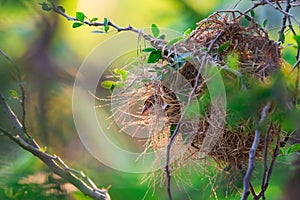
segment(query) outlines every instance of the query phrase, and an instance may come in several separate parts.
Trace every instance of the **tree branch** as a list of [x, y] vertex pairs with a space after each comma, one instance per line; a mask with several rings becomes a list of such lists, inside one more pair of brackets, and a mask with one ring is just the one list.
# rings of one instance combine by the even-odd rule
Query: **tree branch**
[[249, 159], [248, 168], [246, 173], [244, 177], [244, 186], [241, 200], [246, 200], [249, 194], [249, 184], [251, 179], [252, 173], [254, 169], [254, 163], [256, 150], [258, 146], [260, 139], [260, 127], [265, 120], [266, 116], [271, 104], [269, 103], [271, 102], [267, 102], [267, 103], [263, 108], [261, 113], [261, 117], [256, 130], [255, 131], [255, 135], [254, 140], [252, 144], [251, 148], [249, 152]]
[[82, 172], [73, 169], [68, 167], [58, 156], [48, 154], [40, 150], [39, 146], [32, 137], [29, 143], [25, 136], [23, 131], [23, 127], [16, 115], [12, 110], [5, 100], [1, 93], [0, 98], [1, 104], [5, 112], [9, 117], [13, 125], [17, 132], [17, 134], [14, 134], [8, 131], [1, 127], [0, 126], [0, 131], [21, 147], [32, 154], [37, 157], [49, 167], [53, 172], [69, 182], [79, 189], [82, 193], [94, 199], [101, 200], [110, 200], [110, 197], [106, 189], [98, 189], [91, 179]]
[[[49, 1], [52, 7], [53, 11], [60, 15], [61, 15], [67, 19], [67, 20], [77, 22], [81, 22], [76, 18], [72, 17], [68, 15], [56, 6], [53, 2], [54, 1]], [[119, 26], [115, 24], [110, 21], [109, 20], [107, 25], [108, 25], [112, 27], [118, 31], [119, 32], [126, 31], [130, 31], [138, 33], [141, 31], [135, 28], [130, 25], [129, 25], [126, 27], [119, 27]], [[97, 27], [100, 26], [104, 27], [106, 25], [102, 22], [92, 22], [84, 20], [83, 23], [89, 25], [89, 26], [93, 26]]]

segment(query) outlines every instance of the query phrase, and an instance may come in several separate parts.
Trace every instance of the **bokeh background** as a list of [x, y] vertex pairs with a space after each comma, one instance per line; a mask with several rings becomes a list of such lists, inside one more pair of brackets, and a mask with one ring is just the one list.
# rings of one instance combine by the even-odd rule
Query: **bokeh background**
[[[97, 34], [91, 33], [95, 28], [86, 26], [74, 29], [72, 27], [72, 23], [52, 12], [44, 12], [39, 4], [43, 1], [0, 0], [0, 49], [12, 58], [20, 69], [26, 90], [27, 129], [44, 148], [51, 153], [59, 155], [73, 168], [82, 170], [88, 175], [101, 187], [110, 187], [109, 192], [113, 199], [167, 199], [165, 188], [157, 186], [154, 188], [147, 183], [141, 181], [145, 174], [135, 174], [120, 172], [109, 168], [94, 159], [82, 145], [76, 132], [72, 115], [72, 89], [77, 70], [85, 58], [100, 42], [118, 33], [111, 31], [107, 34]], [[182, 32], [188, 28], [194, 29], [197, 22], [206, 17], [218, 9], [231, 9], [236, 1], [220, 0], [164, 0], [160, 1], [116, 0], [107, 1], [103, 0], [73, 1], [68, 0], [57, 3], [64, 7], [69, 15], [74, 16], [76, 11], [80, 11], [91, 17], [98, 17], [101, 21], [105, 16], [120, 26], [132, 25], [137, 28], [149, 27], [153, 22], [159, 27], [172, 29]], [[37, 159], [17, 146], [6, 137], [0, 134], [0, 199], [90, 199], [83, 196], [73, 187], [52, 174], [46, 166]], [[178, 188], [173, 182], [175, 199], [215, 199], [217, 194], [218, 198], [239, 199], [239, 192], [230, 193], [243, 185], [235, 183], [228, 188], [232, 181], [241, 178], [222, 174], [215, 174], [208, 169], [193, 169], [183, 172], [187, 178], [178, 182]], [[19, 94], [18, 81], [13, 78], [17, 68], [0, 55], [0, 90], [3, 95], [8, 98], [8, 102], [15, 110], [17, 114], [21, 115], [21, 109], [16, 99], [9, 97], [9, 90], [16, 90]], [[290, 164], [294, 158], [290, 157], [280, 157], [275, 169], [268, 192], [269, 199], [281, 199], [292, 168]], [[280, 16], [272, 12], [268, 26], [275, 39], [280, 23]], [[8, 129], [11, 127], [5, 115], [1, 110], [0, 117], [0, 125]], [[270, 11], [261, 9], [257, 14], [259, 22], [268, 17]], [[287, 50], [284, 56], [290, 64], [294, 64], [293, 50]], [[242, 1], [241, 10], [252, 4], [250, 1]], [[258, 171], [255, 175], [258, 188], [260, 175]]]

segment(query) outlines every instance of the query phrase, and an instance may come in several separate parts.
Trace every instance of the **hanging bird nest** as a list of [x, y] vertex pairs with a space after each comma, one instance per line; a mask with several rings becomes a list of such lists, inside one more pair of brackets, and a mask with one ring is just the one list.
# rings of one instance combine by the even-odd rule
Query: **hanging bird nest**
[[[221, 67], [226, 66], [228, 55], [233, 53], [237, 55], [238, 59], [238, 65], [236, 71], [244, 76], [249, 76], [262, 83], [269, 76], [279, 70], [281, 59], [280, 50], [277, 43], [269, 39], [268, 35], [264, 29], [254, 22], [254, 19], [239, 12], [217, 12], [198, 23], [198, 27], [193, 31], [187, 39], [174, 45], [169, 48], [167, 59], [174, 61], [168, 58], [176, 53], [180, 55], [190, 52], [190, 56], [199, 58], [197, 62], [193, 61], [186, 61], [178, 71], [190, 84], [194, 88], [196, 78], [202, 59], [207, 59], [210, 64]], [[254, 140], [255, 124], [253, 117], [241, 119], [233, 126], [215, 126], [213, 122], [219, 119], [218, 115], [226, 115], [225, 113], [213, 111], [211, 106], [207, 106], [205, 115], [196, 119], [182, 121], [181, 127], [177, 136], [176, 141], [180, 141], [187, 146], [187, 153], [180, 155], [182, 162], [186, 162], [187, 159], [196, 160], [202, 159], [206, 156], [213, 158], [219, 167], [222, 168], [229, 166], [234, 169], [245, 170], [249, 156], [249, 151]], [[151, 147], [166, 146], [170, 135], [169, 126], [164, 132], [160, 132], [159, 137], [153, 137], [149, 139], [148, 143]], [[201, 76], [194, 95], [199, 99], [208, 92], [205, 84], [205, 77]], [[262, 136], [256, 151], [256, 159], [262, 158], [266, 140]], [[272, 138], [280, 132], [280, 127], [274, 123], [270, 129], [269, 145], [273, 141]], [[182, 147], [177, 148], [175, 144], [173, 152], [178, 152]], [[210, 126], [214, 126], [213, 131], [208, 131]], [[189, 131], [186, 132], [183, 127], [188, 127]], [[176, 166], [183, 166], [182, 165], [177, 162]], [[230, 116], [236, 113], [229, 113]], [[261, 114], [258, 109], [257, 114]], [[215, 132], [220, 133], [215, 136]], [[173, 91], [175, 94], [180, 92]], [[208, 55], [205, 58], [206, 51]]]

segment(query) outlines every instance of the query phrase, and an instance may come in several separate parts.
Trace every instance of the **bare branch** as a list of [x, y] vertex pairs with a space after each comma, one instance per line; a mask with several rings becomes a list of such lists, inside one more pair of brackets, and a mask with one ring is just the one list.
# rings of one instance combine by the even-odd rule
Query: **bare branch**
[[282, 9], [278, 6], [272, 3], [268, 0], [263, 0], [263, 2], [265, 2], [272, 7], [280, 12], [286, 16], [290, 17], [291, 18], [300, 26], [300, 22], [294, 15], [290, 13], [285, 11], [285, 10]]
[[[47, 165], [53, 172], [69, 182], [79, 189], [82, 193], [94, 199], [105, 200], [110, 200], [110, 197], [106, 189], [98, 189], [91, 179], [86, 176], [83, 172], [79, 172], [73, 169], [68, 167], [58, 156], [48, 154], [40, 150], [39, 146], [32, 137], [29, 143], [25, 136], [23, 131], [23, 127], [16, 115], [12, 110], [0, 93], [0, 100], [5, 112], [9, 117], [12, 121], [13, 125], [17, 132], [17, 134], [14, 134], [8, 131], [1, 127], [0, 126], [0, 131], [21, 147], [32, 154], [37, 157]], [[79, 177], [75, 175], [76, 173]]]
[[269, 110], [271, 104], [269, 103], [271, 102], [267, 102], [267, 103], [263, 108], [261, 114], [260, 120], [258, 124], [258, 128], [255, 131], [255, 135], [254, 140], [252, 144], [251, 148], [249, 152], [249, 159], [248, 168], [246, 173], [244, 177], [244, 185], [242, 197], [241, 199], [244, 200], [246, 200], [249, 194], [249, 184], [251, 179], [252, 173], [254, 169], [254, 163], [256, 150], [260, 140], [260, 130], [259, 130], [262, 123], [264, 122], [267, 115], [267, 111]]

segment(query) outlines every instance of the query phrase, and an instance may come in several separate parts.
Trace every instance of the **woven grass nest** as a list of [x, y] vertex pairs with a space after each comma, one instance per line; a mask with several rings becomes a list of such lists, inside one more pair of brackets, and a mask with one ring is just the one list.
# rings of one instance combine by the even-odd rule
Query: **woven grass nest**
[[[229, 54], [235, 53], [238, 57], [239, 64], [236, 70], [244, 76], [248, 76], [262, 83], [272, 74], [279, 70], [281, 62], [281, 58], [280, 49], [277, 43], [269, 39], [268, 35], [264, 29], [254, 22], [254, 19], [239, 12], [217, 12], [198, 23], [198, 27], [191, 33], [187, 39], [169, 48], [174, 50], [169, 55], [176, 51], [178, 53], [192, 52], [192, 57], [203, 56], [212, 42], [214, 44], [208, 54], [208, 61], [221, 68], [226, 65], [226, 60]], [[255, 126], [253, 118], [250, 117], [246, 119], [241, 119], [232, 128], [227, 125], [222, 127], [222, 134], [217, 138], [213, 147], [206, 156], [212, 158], [217, 164], [222, 169], [228, 166], [233, 169], [241, 170], [245, 170], [249, 156], [249, 151], [254, 139]], [[174, 143], [174, 150], [170, 153], [179, 154], [178, 148], [176, 151], [176, 144], [185, 143], [187, 151], [181, 155], [179, 159], [173, 167], [173, 171], [180, 167], [185, 163], [187, 159], [194, 160], [204, 159], [199, 153], [205, 139], [208, 136], [206, 132], [208, 127], [211, 123], [211, 117], [212, 113], [208, 109], [205, 115], [190, 122], [184, 121], [181, 126], [192, 126], [197, 128], [189, 132], [189, 142], [184, 142], [184, 137], [178, 134]], [[157, 135], [150, 138], [147, 144], [147, 148], [158, 149], [167, 145], [170, 135], [169, 128], [166, 128]], [[198, 68], [190, 61], [186, 61], [183, 66], [179, 69], [179, 73], [184, 76], [189, 83], [194, 86]], [[262, 134], [256, 153], [256, 159], [263, 158], [264, 144], [265, 142]], [[270, 129], [269, 144], [273, 141], [274, 136], [280, 132], [280, 127], [274, 123]], [[207, 90], [205, 85], [201, 84], [203, 78], [201, 78], [199, 85], [195, 93], [196, 98], [200, 98]], [[220, 52], [220, 46], [223, 46], [227, 44], [226, 48]], [[176, 93], [176, 89], [170, 88]], [[257, 109], [258, 118], [260, 113]]]

